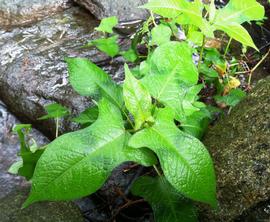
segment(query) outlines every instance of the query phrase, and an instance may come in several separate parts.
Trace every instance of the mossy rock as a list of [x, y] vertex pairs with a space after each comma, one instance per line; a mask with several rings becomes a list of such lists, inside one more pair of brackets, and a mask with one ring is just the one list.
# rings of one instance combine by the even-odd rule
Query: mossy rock
[[260, 81], [249, 96], [236, 107], [232, 111], [230, 115], [221, 119], [217, 125], [210, 129], [205, 138], [204, 143], [208, 148], [213, 158], [217, 177], [217, 195], [219, 203], [219, 208], [215, 213], [209, 209], [204, 212], [201, 217], [201, 221], [233, 221], [240, 216], [247, 210], [255, 207], [261, 203], [270, 199], [270, 77]]
[[22, 204], [27, 197], [29, 190], [24, 188], [19, 188], [5, 197], [0, 200], [0, 222], [13, 222], [17, 221], [24, 222], [82, 222], [84, 221], [82, 216], [79, 210], [76, 205], [71, 202], [43, 202], [34, 204], [29, 207], [25, 209], [21, 209]]

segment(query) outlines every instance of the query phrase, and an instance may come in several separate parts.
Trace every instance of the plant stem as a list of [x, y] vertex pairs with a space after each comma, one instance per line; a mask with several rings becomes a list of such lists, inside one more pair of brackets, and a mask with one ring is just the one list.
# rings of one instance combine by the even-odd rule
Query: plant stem
[[57, 116], [56, 121], [56, 132], [55, 136], [57, 139], [59, 132], [59, 119]]
[[200, 73], [200, 67], [202, 60], [204, 49], [206, 41], [205, 40], [205, 35], [203, 38], [203, 42], [202, 47], [200, 53], [200, 55], [198, 63], [198, 70]]
[[151, 16], [153, 24], [155, 25], [153, 26], [157, 26], [157, 24], [156, 24], [154, 16], [152, 11], [150, 11]]
[[225, 58], [227, 54], [230, 46], [231, 44], [232, 38], [230, 38], [225, 50], [223, 57], [224, 56]]
[[161, 172], [159, 171], [156, 165], [153, 165], [153, 167], [159, 176], [162, 176]]
[[250, 88], [252, 76], [254, 72], [262, 63], [268, 56], [270, 53], [270, 47], [268, 51], [265, 55], [264, 55], [260, 61], [256, 64], [256, 66], [251, 69], [248, 82], [248, 85]]

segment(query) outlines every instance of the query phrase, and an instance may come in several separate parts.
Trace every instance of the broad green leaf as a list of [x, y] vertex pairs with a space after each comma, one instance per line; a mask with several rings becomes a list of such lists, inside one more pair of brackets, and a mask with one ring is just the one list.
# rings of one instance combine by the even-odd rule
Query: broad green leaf
[[163, 44], [169, 42], [171, 37], [172, 33], [171, 29], [168, 26], [161, 24], [152, 29], [151, 34], [151, 38], [150, 45], [158, 45], [158, 46]]
[[141, 128], [142, 124], [151, 118], [151, 114], [152, 102], [151, 97], [149, 93], [141, 83], [140, 81], [136, 79], [130, 71], [127, 65], [125, 63], [125, 80], [123, 86], [123, 92], [125, 104], [130, 113], [133, 115], [135, 122], [135, 130], [137, 130]]
[[179, 20], [181, 24], [193, 24], [197, 26], [197, 27], [201, 27], [202, 23], [203, 23], [202, 10], [202, 4], [201, 2], [196, 0], [195, 2], [189, 2], [185, 0], [151, 0], [142, 7], [151, 10], [155, 13], [164, 17], [171, 18], [178, 18], [178, 22]]
[[177, 190], [188, 198], [210, 204], [212, 207], [216, 207], [216, 185], [213, 164], [210, 156], [207, 150], [199, 140], [179, 130], [175, 125], [173, 119], [173, 113], [170, 109], [166, 108], [164, 109], [159, 109], [157, 115], [155, 122], [153, 126], [140, 131], [133, 135], [129, 142], [129, 145], [134, 148], [138, 148], [147, 147], [156, 153], [159, 159], [164, 174], [167, 179]]
[[117, 40], [118, 42], [118, 36], [116, 35], [113, 36], [108, 38], [103, 38], [90, 41], [90, 42], [86, 45], [90, 47], [93, 46], [97, 47], [99, 50], [105, 53], [111, 57], [115, 57], [119, 52], [119, 46]]
[[93, 63], [87, 59], [81, 58], [67, 58], [66, 61], [68, 65], [69, 77], [70, 82], [73, 88], [80, 94], [84, 96], [89, 96], [102, 95], [108, 99], [120, 108], [122, 107], [123, 103], [122, 91], [121, 87], [116, 84], [103, 70]]
[[234, 23], [241, 24], [245, 22], [255, 21], [258, 20], [262, 20], [264, 17], [265, 11], [263, 6], [255, 0], [230, 0], [228, 4], [223, 8], [217, 11], [216, 15], [215, 24], [229, 24]]
[[228, 24], [224, 23], [219, 23], [221, 24], [216, 24], [214, 25], [217, 30], [219, 30], [223, 31], [229, 35], [232, 38], [238, 41], [243, 44], [243, 45], [252, 47], [257, 50], [258, 50], [251, 37], [247, 30], [242, 26], [236, 23], [232, 23]]
[[94, 28], [98, 31], [104, 32], [112, 34], [113, 33], [113, 29], [118, 23], [118, 18], [115, 16], [111, 16], [113, 17], [110, 17], [102, 19], [100, 25], [96, 28]]
[[99, 118], [95, 123], [85, 129], [69, 133], [59, 137], [47, 146], [45, 151], [38, 162], [32, 180], [32, 187], [30, 195], [24, 204], [24, 208], [35, 202], [47, 200], [69, 200], [79, 198], [87, 195], [93, 193], [100, 188], [109, 176], [114, 168], [123, 162], [135, 160], [144, 165], [151, 165], [155, 163], [155, 158], [148, 153], [136, 152], [132, 149], [125, 146], [130, 135], [125, 131], [121, 113], [119, 109], [107, 100], [104, 99], [99, 102]]
[[182, 97], [184, 92], [180, 85], [183, 84], [187, 87], [191, 86], [197, 83], [198, 79], [198, 73], [196, 68], [192, 60], [192, 52], [189, 46], [185, 43], [173, 42], [169, 42], [158, 47], [154, 52], [149, 62], [150, 67], [149, 72], [142, 80], [143, 85], [147, 88], [151, 95], [157, 100], [165, 105], [170, 107], [175, 110], [176, 116], [179, 120], [184, 115], [184, 111], [182, 108]]
[[167, 182], [166, 178], [162, 177], [157, 177], [155, 178], [147, 176], [143, 176], [136, 180], [133, 185], [132, 190], [132, 194], [143, 197], [151, 206], [153, 210], [154, 214], [155, 222], [197, 222], [196, 210], [191, 201], [186, 199], [180, 194], [175, 189], [172, 185]]
[[48, 114], [43, 116], [39, 118], [37, 119], [39, 120], [44, 120], [52, 118], [52, 119], [56, 118], [60, 118], [65, 116], [69, 114], [69, 110], [65, 107], [57, 103], [53, 103], [55, 104], [51, 104], [47, 105], [44, 107], [47, 113]]
[[225, 103], [226, 105], [234, 107], [235, 106], [241, 101], [245, 98], [246, 94], [245, 92], [240, 89], [233, 89], [228, 95], [224, 96], [215, 96], [216, 101], [219, 103]]
[[254, 43], [252, 39], [246, 30], [241, 24], [245, 22], [255, 21], [262, 20], [264, 17], [265, 12], [264, 7], [255, 0], [230, 0], [228, 4], [223, 8], [217, 11], [216, 16], [214, 22], [214, 27], [219, 30], [226, 32], [229, 36], [242, 43], [243, 45], [252, 47], [258, 50]]
[[86, 124], [91, 124], [97, 120], [98, 116], [98, 107], [96, 106], [92, 106], [94, 107], [91, 107], [82, 112], [80, 115], [72, 119], [74, 122], [85, 125]]

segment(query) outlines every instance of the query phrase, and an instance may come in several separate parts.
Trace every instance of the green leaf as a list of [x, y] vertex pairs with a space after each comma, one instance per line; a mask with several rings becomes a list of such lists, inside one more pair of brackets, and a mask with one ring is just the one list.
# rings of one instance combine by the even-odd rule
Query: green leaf
[[196, 31], [190, 31], [188, 34], [188, 40], [197, 45], [197, 46], [201, 46], [203, 43], [203, 39], [204, 37], [202, 32]]
[[198, 79], [198, 73], [192, 59], [192, 52], [190, 47], [185, 43], [173, 42], [169, 42], [158, 47], [154, 52], [150, 59], [150, 65], [149, 72], [142, 80], [143, 85], [147, 88], [151, 95], [153, 97], [157, 100], [165, 105], [170, 107], [176, 111], [176, 117], [181, 118], [183, 115], [182, 102], [182, 98], [183, 90], [179, 85], [184, 84], [188, 87], [193, 85], [197, 83]]
[[178, 18], [178, 22], [179, 20], [181, 24], [193, 24], [197, 26], [197, 27], [201, 27], [203, 22], [202, 11], [202, 4], [201, 2], [196, 0], [195, 2], [189, 2], [185, 0], [151, 0], [142, 7], [151, 10], [155, 13], [164, 17], [169, 18]]
[[161, 24], [152, 29], [151, 34], [151, 38], [150, 45], [158, 45], [158, 46], [163, 44], [169, 42], [171, 37], [172, 33], [171, 29], [168, 26]]
[[265, 11], [263, 6], [255, 0], [230, 0], [228, 4], [223, 8], [217, 11], [217, 13], [215, 23], [218, 24], [229, 24], [234, 23], [241, 24], [245, 22], [255, 21], [258, 20], [262, 20], [264, 17]]
[[119, 46], [117, 40], [118, 42], [118, 36], [116, 35], [113, 36], [108, 38], [103, 38], [90, 41], [86, 46], [90, 46], [88, 47], [94, 46], [98, 48], [101, 51], [105, 53], [111, 57], [115, 57], [119, 52]]
[[53, 103], [55, 104], [51, 104], [47, 105], [44, 107], [47, 113], [48, 114], [43, 116], [39, 118], [37, 119], [39, 120], [44, 120], [48, 119], [61, 118], [69, 114], [69, 110], [65, 107], [57, 103]]
[[217, 202], [216, 199], [216, 187], [214, 170], [211, 158], [207, 150], [199, 140], [179, 130], [175, 125], [173, 119], [173, 113], [170, 109], [167, 108], [163, 109], [159, 109], [157, 115], [155, 123], [152, 127], [147, 128], [134, 134], [130, 140], [129, 145], [134, 148], [146, 147], [154, 151], [158, 157], [164, 174], [169, 182], [180, 192], [188, 198], [210, 204], [212, 207], [216, 207]]
[[223, 24], [215, 24], [215, 28], [218, 30], [224, 31], [226, 33], [232, 38], [238, 41], [243, 44], [243, 45], [252, 47], [257, 50], [258, 50], [251, 37], [246, 29], [242, 26], [236, 23], [227, 24], [225, 23]]
[[91, 124], [97, 120], [98, 116], [98, 107], [96, 106], [92, 106], [94, 107], [91, 107], [82, 112], [79, 116], [72, 119], [72, 121], [76, 122], [77, 123], [85, 125], [86, 124]]
[[233, 89], [228, 95], [224, 96], [215, 96], [216, 101], [219, 103], [225, 103], [226, 105], [234, 107], [235, 106], [246, 97], [246, 93], [240, 89]]
[[150, 204], [152, 208], [154, 213], [154, 217], [156, 222], [179, 222], [180, 219], [183, 222], [197, 222], [196, 210], [191, 201], [187, 200], [172, 187], [167, 181], [164, 177], [159, 177], [155, 178], [147, 176], [143, 176], [136, 180], [132, 188], [132, 194], [143, 197]]
[[226, 32], [229, 36], [242, 43], [243, 45], [252, 47], [258, 50], [249, 34], [243, 26], [241, 26], [244, 22], [248, 22], [252, 21], [263, 20], [265, 12], [264, 7], [255, 0], [230, 0], [228, 4], [223, 8], [216, 12], [216, 16], [214, 22], [214, 27], [219, 30]]
[[113, 17], [110, 17], [102, 19], [100, 24], [99, 27], [95, 28], [98, 32], [99, 31], [104, 32], [112, 34], [113, 32], [113, 27], [115, 27], [118, 23], [118, 18], [115, 16], [111, 16]]
[[127, 51], [121, 52], [121, 55], [127, 60], [125, 61], [134, 62], [138, 59], [138, 56], [136, 52], [131, 48]]
[[70, 200], [82, 197], [95, 192], [99, 189], [109, 176], [114, 168], [123, 162], [135, 160], [142, 164], [149, 166], [156, 162], [155, 157], [141, 152], [134, 152], [134, 149], [128, 148], [126, 144], [130, 136], [125, 130], [120, 109], [104, 99], [99, 102], [99, 116], [97, 121], [89, 127], [76, 132], [68, 133], [59, 137], [48, 145], [44, 153], [38, 162], [32, 181], [32, 186], [31, 193], [24, 205], [26, 207], [35, 202], [47, 200]]
[[203, 62], [200, 66], [200, 73], [204, 74], [202, 75], [209, 78], [218, 78], [219, 76], [218, 72], [216, 71], [215, 70], [204, 63]]
[[130, 113], [132, 114], [135, 120], [135, 130], [136, 130], [140, 129], [144, 122], [151, 118], [152, 101], [149, 93], [141, 83], [141, 82], [134, 77], [130, 71], [127, 65], [125, 63], [125, 80], [123, 86], [123, 92], [125, 104]]
[[32, 178], [35, 168], [37, 162], [42, 154], [44, 150], [42, 149], [38, 149], [37, 148], [35, 152], [32, 152], [28, 143], [26, 139], [26, 135], [30, 132], [31, 128], [31, 124], [17, 124], [13, 129], [13, 131], [17, 132], [20, 142], [20, 151], [18, 155], [19, 156], [20, 156], [22, 161], [22, 165], [20, 167], [19, 163], [14, 165], [12, 165], [10, 170], [14, 172], [17, 171], [19, 175], [25, 177], [28, 181]]
[[121, 87], [116, 84], [103, 70], [87, 59], [81, 58], [67, 58], [66, 61], [68, 65], [69, 75], [69, 79], [72, 86], [78, 93], [84, 96], [90, 96], [101, 95], [105, 97], [116, 105], [121, 109], [123, 104], [122, 90]]
[[19, 169], [22, 167], [23, 167], [23, 161], [21, 160], [18, 161], [12, 164], [8, 170], [9, 173], [14, 174], [18, 174]]

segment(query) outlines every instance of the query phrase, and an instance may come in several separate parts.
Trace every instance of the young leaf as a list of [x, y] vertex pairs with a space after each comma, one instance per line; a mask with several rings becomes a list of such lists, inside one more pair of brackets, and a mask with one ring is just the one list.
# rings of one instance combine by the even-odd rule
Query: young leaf
[[103, 38], [90, 41], [86, 46], [94, 46], [98, 48], [101, 51], [105, 53], [111, 57], [115, 57], [119, 52], [119, 47], [117, 42], [118, 40], [118, 36], [116, 35], [113, 36], [108, 38]]
[[148, 120], [151, 116], [151, 107], [152, 109], [151, 97], [149, 93], [145, 88], [140, 82], [140, 81], [135, 78], [130, 71], [127, 65], [125, 63], [125, 80], [123, 86], [123, 92], [125, 104], [130, 113], [134, 116], [135, 122], [135, 130], [141, 129], [140, 128], [144, 122]]
[[112, 34], [113, 32], [113, 27], [115, 27], [118, 23], [118, 18], [115, 16], [111, 16], [113, 17], [110, 17], [102, 19], [100, 24], [99, 27], [95, 28], [98, 32], [99, 31], [104, 32]]
[[125, 61], [134, 62], [138, 59], [138, 56], [136, 52], [131, 48], [129, 50], [122, 52], [121, 51], [121, 55], [127, 60]]
[[47, 113], [48, 114], [43, 116], [39, 118], [37, 119], [39, 120], [43, 120], [50, 119], [61, 118], [69, 114], [69, 110], [65, 107], [57, 103], [53, 103], [55, 104], [51, 104], [47, 105], [44, 107]]
[[196, 68], [192, 60], [192, 53], [190, 47], [185, 43], [174, 42], [170, 42], [162, 45], [156, 49], [151, 57], [150, 61], [150, 65], [149, 72], [142, 80], [143, 85], [147, 88], [151, 95], [157, 100], [165, 105], [170, 107], [175, 110], [177, 118], [181, 118], [183, 115], [182, 103], [182, 99], [183, 89], [179, 86], [184, 83], [188, 87], [193, 85], [197, 83], [198, 79], [198, 73]]
[[197, 222], [196, 210], [191, 201], [187, 200], [180, 194], [175, 189], [164, 177], [157, 177], [155, 178], [147, 176], [143, 176], [136, 180], [132, 187], [132, 194], [143, 197], [151, 206], [153, 210], [154, 214], [155, 222], [179, 222], [180, 219], [183, 222]]
[[233, 107], [235, 106], [241, 101], [245, 98], [246, 94], [246, 93], [239, 89], [233, 89], [228, 95], [224, 96], [215, 96], [216, 101], [219, 103], [224, 103], [228, 106], [232, 106]]
[[179, 130], [175, 125], [173, 119], [173, 113], [170, 109], [167, 108], [163, 109], [159, 109], [157, 115], [155, 123], [152, 127], [147, 128], [134, 134], [130, 140], [129, 145], [134, 148], [146, 147], [154, 151], [158, 157], [164, 174], [167, 179], [177, 190], [188, 198], [210, 204], [212, 207], [216, 207], [216, 187], [214, 170], [211, 158], [207, 150], [199, 140]]
[[149, 156], [149, 151], [147, 154], [140, 152], [133, 152], [134, 149], [126, 147], [126, 143], [130, 136], [125, 131], [121, 113], [119, 109], [108, 101], [104, 99], [99, 103], [99, 116], [97, 121], [87, 128], [61, 136], [48, 145], [44, 153], [38, 162], [32, 181], [32, 186], [31, 193], [24, 205], [26, 207], [35, 202], [46, 200], [69, 200], [78, 198], [93, 193], [101, 187], [115, 167], [123, 162], [135, 160], [141, 163], [149, 166], [156, 162], [155, 157]]
[[77, 117], [76, 117], [71, 120], [77, 123], [85, 125], [86, 124], [91, 124], [95, 122], [97, 120], [98, 116], [98, 107], [96, 106], [92, 106], [94, 107], [91, 107], [87, 109], [83, 112]]
[[93, 63], [87, 59], [81, 58], [67, 58], [66, 61], [68, 65], [69, 75], [70, 82], [73, 88], [80, 94], [84, 96], [90, 96], [101, 95], [105, 97], [116, 105], [121, 109], [123, 104], [122, 90], [121, 87], [116, 84], [103, 70]]
[[151, 34], [151, 40], [150, 45], [158, 45], [158, 46], [163, 44], [169, 42], [171, 37], [172, 33], [171, 29], [168, 26], [161, 24], [152, 29]]
[[20, 142], [20, 149], [19, 156], [21, 157], [22, 161], [22, 165], [18, 164], [12, 165], [10, 170], [14, 172], [17, 171], [19, 175], [25, 177], [28, 181], [32, 178], [36, 165], [37, 162], [42, 154], [44, 150], [43, 149], [39, 149], [34, 152], [31, 151], [29, 145], [26, 140], [26, 135], [31, 129], [31, 125], [27, 124], [18, 124], [20, 125], [16, 125], [13, 129], [13, 131], [17, 132]]

